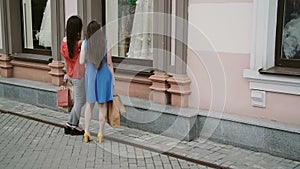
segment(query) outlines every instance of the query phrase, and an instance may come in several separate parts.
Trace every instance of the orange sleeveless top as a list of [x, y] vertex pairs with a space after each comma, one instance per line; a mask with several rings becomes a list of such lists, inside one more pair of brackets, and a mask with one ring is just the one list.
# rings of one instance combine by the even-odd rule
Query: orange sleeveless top
[[69, 55], [68, 47], [67, 42], [63, 41], [62, 42], [60, 51], [61, 55], [65, 58], [67, 64], [68, 72], [67, 72], [69, 77], [71, 78], [80, 79], [84, 77], [85, 75], [85, 68], [83, 64], [82, 66], [79, 62], [80, 51], [78, 45], [78, 40], [75, 45], [74, 50], [73, 58], [70, 58]]

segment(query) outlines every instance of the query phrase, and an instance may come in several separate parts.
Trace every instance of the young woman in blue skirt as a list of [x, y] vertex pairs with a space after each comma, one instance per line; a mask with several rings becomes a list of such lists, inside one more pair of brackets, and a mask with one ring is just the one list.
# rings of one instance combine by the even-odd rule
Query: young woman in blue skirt
[[84, 141], [89, 142], [92, 138], [89, 131], [89, 126], [90, 124], [92, 111], [96, 102], [98, 104], [99, 112], [99, 129], [97, 137], [97, 142], [101, 143], [103, 139], [103, 132], [106, 120], [107, 114], [107, 102], [112, 101], [113, 97], [114, 85], [114, 75], [112, 59], [110, 49], [105, 35], [105, 31], [101, 27], [99, 23], [95, 21], [91, 21], [88, 25], [87, 30], [87, 35], [86, 40], [84, 40], [81, 47], [80, 60], [81, 64], [85, 63], [86, 65], [85, 83], [86, 89], [86, 97], [85, 122], [85, 126]]

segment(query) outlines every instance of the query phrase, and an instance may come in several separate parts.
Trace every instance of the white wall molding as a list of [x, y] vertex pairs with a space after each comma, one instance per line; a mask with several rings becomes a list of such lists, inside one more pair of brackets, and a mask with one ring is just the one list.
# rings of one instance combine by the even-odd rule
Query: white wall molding
[[248, 79], [250, 83], [250, 89], [254, 90], [258, 90], [274, 92], [283, 93], [289, 94], [300, 95], [300, 79], [290, 76], [267, 75], [263, 75], [258, 72], [258, 71], [246, 69], [245, 71], [244, 69], [244, 77]]
[[274, 62], [275, 50], [276, 33], [277, 13], [277, 6], [278, 0], [254, 0], [253, 5], [253, 30], [252, 41], [251, 62], [251, 66], [250, 64], [251, 69], [257, 70], [261, 68], [265, 68], [266, 69], [274, 66], [275, 60]]

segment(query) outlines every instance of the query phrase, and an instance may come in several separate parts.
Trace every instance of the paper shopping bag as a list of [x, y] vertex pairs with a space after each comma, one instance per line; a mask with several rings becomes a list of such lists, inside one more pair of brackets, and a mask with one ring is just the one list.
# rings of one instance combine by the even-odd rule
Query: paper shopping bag
[[120, 113], [122, 113], [126, 112], [125, 108], [119, 96], [117, 95], [116, 94], [113, 98], [113, 101], [109, 102], [108, 105], [108, 114], [107, 119], [108, 117], [108, 123], [111, 127], [116, 128], [120, 127]]
[[57, 104], [59, 107], [72, 106], [73, 104], [71, 97], [71, 92], [69, 88], [61, 88], [63, 89], [59, 89], [57, 93]]

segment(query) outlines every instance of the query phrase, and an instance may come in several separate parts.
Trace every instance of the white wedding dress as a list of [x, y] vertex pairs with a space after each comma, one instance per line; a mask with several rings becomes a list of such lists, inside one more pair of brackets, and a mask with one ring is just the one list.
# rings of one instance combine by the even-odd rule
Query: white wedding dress
[[152, 60], [153, 58], [153, 34], [152, 36], [153, 28], [152, 30], [153, 20], [152, 16], [153, 8], [153, 0], [139, 0], [135, 3], [137, 3], [133, 24], [131, 39], [129, 50], [127, 54], [128, 58], [148, 59]]
[[36, 34], [37, 38], [39, 41], [39, 45], [42, 46], [46, 47], [50, 47], [52, 46], [51, 37], [51, 7], [50, 1], [52, 0], [47, 0], [46, 6], [44, 12], [42, 21], [39, 33]]

